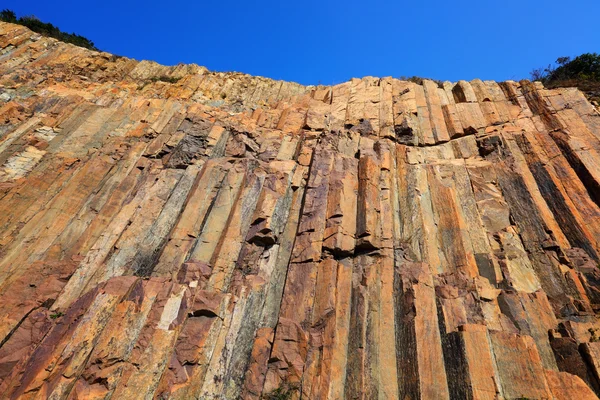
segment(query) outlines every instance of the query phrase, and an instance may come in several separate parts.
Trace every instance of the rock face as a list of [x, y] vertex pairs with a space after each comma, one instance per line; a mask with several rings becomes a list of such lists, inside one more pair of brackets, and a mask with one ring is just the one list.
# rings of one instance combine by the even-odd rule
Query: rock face
[[21, 26], [0, 23], [0, 350], [0, 393], [6, 399], [257, 399], [261, 398], [320, 399], [596, 399], [600, 386], [600, 114], [577, 89], [545, 90], [539, 83], [479, 81], [437, 84], [426, 80], [420, 84], [388, 78], [362, 78], [331, 87], [310, 87], [233, 73], [212, 73], [196, 65], [168, 67], [97, 53], [37, 36]]

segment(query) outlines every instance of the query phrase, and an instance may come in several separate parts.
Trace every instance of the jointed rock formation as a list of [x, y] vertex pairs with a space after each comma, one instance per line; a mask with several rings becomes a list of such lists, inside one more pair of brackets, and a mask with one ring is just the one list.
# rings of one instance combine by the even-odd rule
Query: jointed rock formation
[[236, 399], [283, 398], [322, 399], [594, 399], [600, 392], [600, 243], [600, 114], [577, 89], [545, 90], [539, 83], [479, 81], [437, 84], [426, 80], [420, 84], [388, 78], [362, 78], [331, 87], [310, 87], [233, 73], [212, 73], [198, 66], [167, 67], [94, 52], [41, 37], [18, 25], [0, 24], [0, 338], [0, 397], [31, 399]]

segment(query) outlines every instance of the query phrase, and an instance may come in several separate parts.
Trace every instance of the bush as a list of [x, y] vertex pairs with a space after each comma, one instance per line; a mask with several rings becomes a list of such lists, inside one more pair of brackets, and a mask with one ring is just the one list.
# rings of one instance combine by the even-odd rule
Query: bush
[[0, 12], [0, 20], [6, 22], [19, 24], [25, 26], [31, 30], [44, 36], [51, 37], [64, 42], [69, 43], [92, 50], [99, 51], [91, 40], [74, 33], [65, 33], [50, 23], [44, 23], [34, 16], [25, 16], [18, 18], [12, 10], [6, 9]]
[[585, 53], [573, 59], [569, 57], [560, 57], [555, 61], [556, 66], [550, 65], [546, 68], [542, 69], [534, 69], [530, 74], [532, 80], [539, 81], [543, 83], [545, 87], [551, 89], [561, 87], [575, 87], [582, 91], [590, 100], [600, 103], [600, 55], [596, 53]]
[[596, 53], [585, 53], [572, 60], [568, 57], [562, 57], [557, 60], [558, 67], [551, 72], [547, 78], [550, 81], [558, 81], [570, 79], [576, 79], [596, 81], [600, 81], [600, 56]]
[[268, 400], [290, 400], [295, 392], [300, 389], [298, 385], [290, 384], [283, 384], [283, 386], [277, 388], [271, 392], [263, 395], [263, 399]]
[[17, 18], [15, 13], [11, 10], [6, 9], [0, 12], [0, 20], [1, 20], [6, 22], [15, 23], [17, 22]]
[[437, 80], [435, 79], [425, 78], [417, 76], [412, 76], [408, 77], [406, 76], [402, 76], [398, 79], [400, 80], [412, 82], [421, 85], [423, 85], [423, 81], [426, 79], [430, 80], [434, 82], [439, 86], [437, 87], [443, 88], [443, 81]]
[[50, 318], [54, 320], [55, 319], [62, 317], [65, 314], [63, 313], [59, 311], [59, 312], [54, 313], [50, 315]]
[[555, 63], [557, 66], [548, 65], [548, 67], [543, 69], [539, 68], [534, 70], [530, 73], [532, 80], [540, 81], [546, 84], [557, 82], [572, 80], [591, 81], [600, 81], [600, 55], [596, 53], [585, 53], [573, 59], [569, 57], [559, 57]]
[[176, 83], [182, 78], [178, 77], [171, 77], [163, 75], [163, 76], [149, 78], [153, 82], [157, 82], [159, 81], [169, 83]]

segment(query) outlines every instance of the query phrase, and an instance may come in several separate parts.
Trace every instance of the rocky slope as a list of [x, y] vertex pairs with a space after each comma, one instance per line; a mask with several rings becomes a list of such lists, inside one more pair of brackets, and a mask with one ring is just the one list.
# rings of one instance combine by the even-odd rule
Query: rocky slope
[[594, 399], [600, 392], [600, 149], [600, 114], [577, 89], [548, 90], [531, 82], [414, 83], [388, 78], [363, 78], [330, 87], [310, 87], [233, 73], [212, 73], [198, 66], [167, 67], [89, 51], [41, 37], [20, 26], [0, 23], [0, 330], [0, 393], [6, 399], [188, 399], [283, 398], [324, 399]]

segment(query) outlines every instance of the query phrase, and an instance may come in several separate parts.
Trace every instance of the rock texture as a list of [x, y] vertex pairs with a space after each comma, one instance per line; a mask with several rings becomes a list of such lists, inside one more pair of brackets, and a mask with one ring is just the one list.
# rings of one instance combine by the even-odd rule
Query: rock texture
[[6, 399], [257, 399], [261, 398], [324, 399], [595, 399], [600, 392], [600, 113], [576, 89], [545, 90], [539, 83], [479, 81], [437, 84], [427, 80], [420, 84], [388, 78], [357, 78], [334, 87], [309, 87], [234, 73], [213, 73], [194, 65], [167, 67], [94, 52], [43, 38], [20, 26], [0, 23], [0, 393]]

